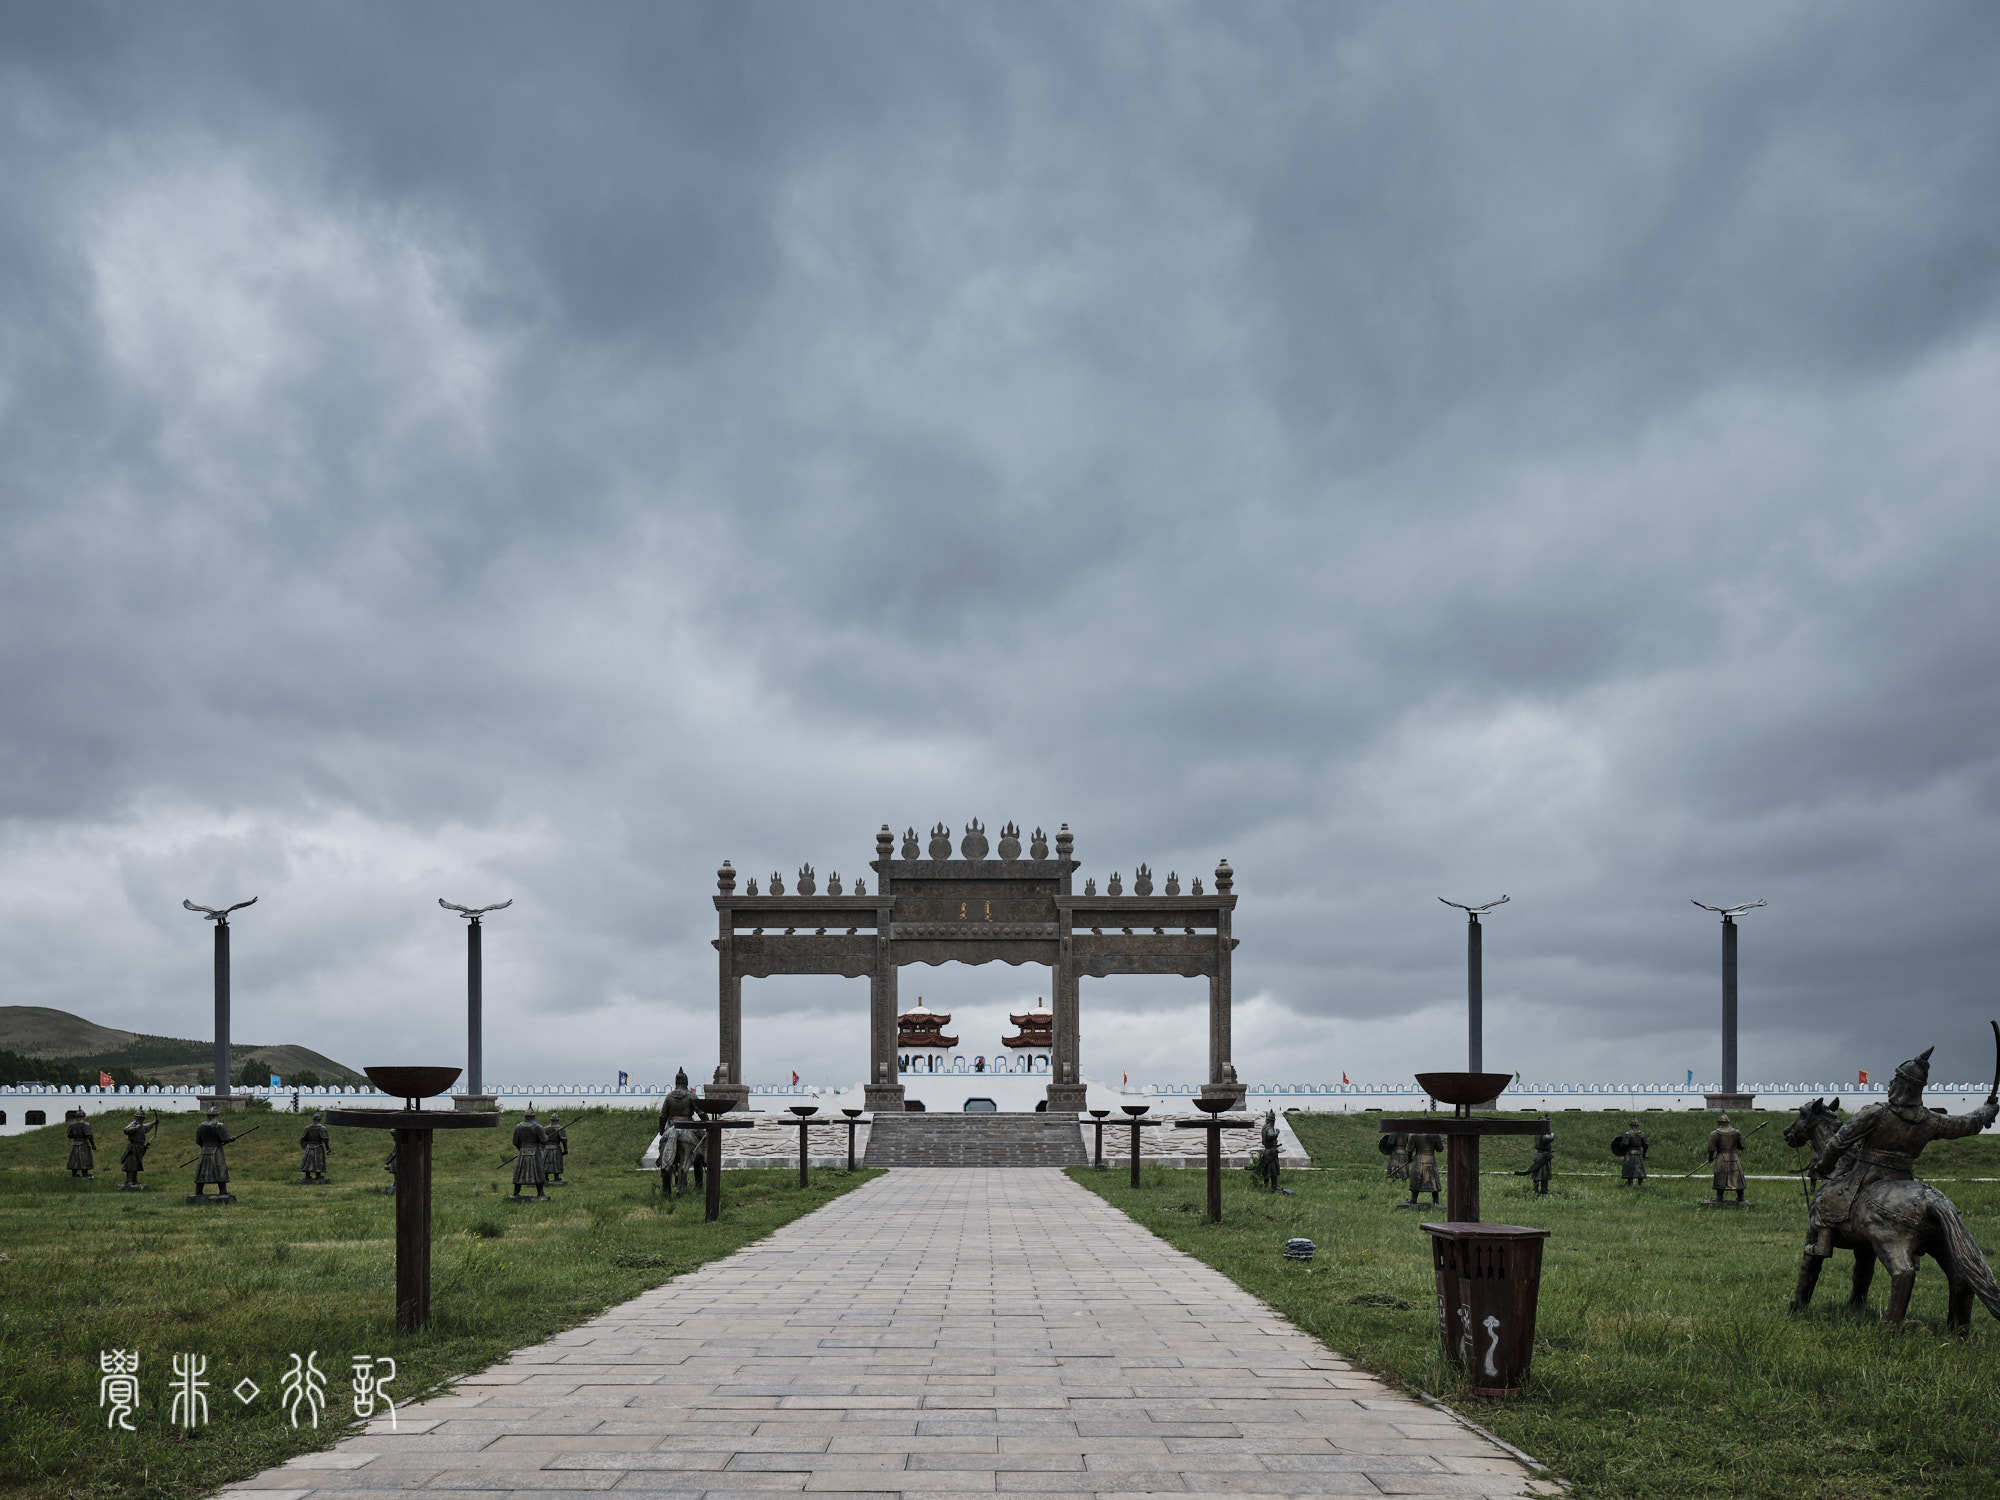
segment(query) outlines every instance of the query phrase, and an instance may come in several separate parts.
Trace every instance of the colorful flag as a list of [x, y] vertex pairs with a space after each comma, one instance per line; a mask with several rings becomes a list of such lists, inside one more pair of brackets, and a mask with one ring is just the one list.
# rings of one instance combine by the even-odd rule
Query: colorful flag
[[1694, 1082], [1694, 1073], [1691, 1068], [1687, 1070], [1687, 1086], [1691, 1087]]
[[277, 1088], [282, 1086], [282, 1081], [280, 1076], [272, 1073], [269, 1077], [269, 1086], [273, 1088]]
[[1350, 1082], [1348, 1075], [1343, 1071], [1341, 1080], [1343, 1085], [1348, 1085]]
[[795, 1069], [791, 1073], [791, 1082], [794, 1087], [799, 1084], [800, 1076]]
[[628, 1073], [624, 1070], [618, 1071], [618, 1086], [625, 1087], [628, 1083]]
[[1858, 1070], [1858, 1083], [1865, 1086], [1869, 1081], [1867, 1070]]
[[100, 1070], [99, 1077], [99, 1086], [107, 1088], [114, 1086], [112, 1077], [107, 1072]]
[[1118, 1076], [1118, 1086], [1121, 1088], [1132, 1081], [1132, 1075], [1129, 1073], [1120, 1073]]

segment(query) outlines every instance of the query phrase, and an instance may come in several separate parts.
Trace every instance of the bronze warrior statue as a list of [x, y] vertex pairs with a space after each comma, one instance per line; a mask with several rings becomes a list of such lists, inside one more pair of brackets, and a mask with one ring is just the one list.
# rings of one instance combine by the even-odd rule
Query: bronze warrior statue
[[1250, 1167], [1256, 1181], [1274, 1193], [1278, 1191], [1280, 1164], [1280, 1135], [1276, 1121], [1276, 1109], [1268, 1109], [1260, 1131], [1260, 1150], [1253, 1156]]
[[542, 1148], [545, 1137], [543, 1129], [536, 1121], [535, 1112], [531, 1105], [513, 1131], [512, 1142], [516, 1152], [511, 1200], [519, 1200], [522, 1186], [533, 1185], [536, 1190], [536, 1199], [545, 1198]]
[[301, 1172], [303, 1183], [321, 1183], [328, 1181], [325, 1174], [330, 1146], [330, 1134], [325, 1124], [323, 1111], [315, 1111], [311, 1120], [300, 1137], [302, 1152]]
[[1548, 1195], [1552, 1177], [1553, 1150], [1555, 1138], [1552, 1132], [1545, 1132], [1534, 1139], [1534, 1155], [1528, 1168], [1518, 1170], [1514, 1175], [1529, 1175], [1536, 1195]]
[[1744, 1200], [1745, 1178], [1741, 1162], [1745, 1139], [1741, 1131], [1732, 1126], [1727, 1115], [1722, 1113], [1708, 1140], [1707, 1159], [1714, 1164], [1713, 1183], [1716, 1204], [1722, 1204], [1725, 1192], [1734, 1190], [1738, 1204]]
[[[2000, 1110], [1995, 1090], [1970, 1113], [1956, 1116], [1931, 1111], [1921, 1102], [1933, 1048], [1896, 1068], [1883, 1103], [1867, 1105], [1837, 1129], [1820, 1150], [1812, 1168], [1823, 1180], [1812, 1200], [1807, 1242], [1791, 1306], [1796, 1313], [1808, 1304], [1821, 1269], [1835, 1247], [1852, 1249], [1856, 1255], [1850, 1306], [1864, 1306], [1877, 1259], [1891, 1272], [1891, 1293], [1884, 1320], [1899, 1325], [1906, 1317], [1919, 1257], [1928, 1253], [1944, 1270], [1949, 1286], [1947, 1325], [1967, 1332], [1975, 1297], [2000, 1318], [2000, 1285], [1950, 1199], [1914, 1176], [1914, 1162], [1930, 1141], [1974, 1135], [1993, 1123]], [[2000, 1053], [2000, 1024], [1993, 1025], [1996, 1053]]]
[[1408, 1136], [1410, 1153], [1407, 1172], [1410, 1197], [1397, 1208], [1416, 1208], [1419, 1193], [1429, 1192], [1433, 1207], [1437, 1204], [1441, 1187], [1437, 1153], [1444, 1145], [1443, 1136], [1433, 1133], [1415, 1133]]
[[1621, 1186], [1643, 1185], [1647, 1178], [1647, 1157], [1650, 1147], [1650, 1140], [1643, 1131], [1637, 1118], [1631, 1118], [1627, 1131], [1614, 1138], [1610, 1146], [1612, 1154], [1622, 1158]]
[[1378, 1140], [1378, 1149], [1386, 1158], [1386, 1177], [1392, 1181], [1408, 1179], [1409, 1139], [1407, 1135], [1399, 1133], [1383, 1133]]
[[212, 1201], [231, 1204], [237, 1200], [228, 1191], [229, 1171], [224, 1147], [241, 1137], [232, 1136], [220, 1118], [218, 1106], [212, 1104], [207, 1107], [206, 1116], [195, 1128], [195, 1142], [199, 1149], [194, 1192], [186, 1201], [193, 1202], [205, 1201], [204, 1188], [213, 1183], [218, 1190]]
[[125, 1173], [125, 1182], [121, 1184], [121, 1190], [145, 1190], [138, 1179], [144, 1165], [144, 1158], [149, 1145], [148, 1135], [159, 1125], [157, 1119], [147, 1121], [142, 1107], [137, 1107], [132, 1120], [122, 1130], [127, 1143], [119, 1165]]
[[70, 1143], [67, 1168], [72, 1177], [88, 1179], [93, 1176], [95, 1142], [94, 1131], [85, 1111], [79, 1107], [70, 1109], [66, 1115], [66, 1136]]
[[563, 1183], [564, 1158], [567, 1153], [567, 1127], [562, 1125], [559, 1116], [552, 1113], [543, 1131], [542, 1167], [545, 1181], [551, 1185]]

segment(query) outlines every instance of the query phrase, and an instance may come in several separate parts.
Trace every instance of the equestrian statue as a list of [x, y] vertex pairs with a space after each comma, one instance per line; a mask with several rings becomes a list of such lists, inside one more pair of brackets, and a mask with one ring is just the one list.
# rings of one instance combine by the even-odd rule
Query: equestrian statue
[[[1876, 1262], [1886, 1264], [1892, 1280], [1885, 1322], [1900, 1326], [1907, 1313], [1919, 1256], [1929, 1254], [1945, 1272], [1949, 1288], [1947, 1327], [1962, 1333], [1968, 1331], [1975, 1297], [2000, 1319], [2000, 1285], [1948, 1196], [1914, 1177], [1914, 1162], [1930, 1141], [1978, 1134], [2000, 1116], [2000, 1076], [1982, 1104], [1965, 1115], [1936, 1114], [1922, 1104], [1932, 1048], [1922, 1054], [1899, 1065], [1887, 1089], [1887, 1103], [1871, 1104], [1829, 1131], [1836, 1114], [1815, 1099], [1784, 1132], [1788, 1142], [1801, 1145], [1810, 1134], [1816, 1149], [1811, 1171], [1821, 1181], [1811, 1198], [1808, 1236], [1791, 1305], [1796, 1314], [1808, 1305], [1821, 1270], [1835, 1248], [1849, 1248], [1856, 1255], [1850, 1306], [1865, 1306]], [[1996, 1045], [1996, 1076], [2000, 1074], [2000, 1023], [1992, 1023]]]

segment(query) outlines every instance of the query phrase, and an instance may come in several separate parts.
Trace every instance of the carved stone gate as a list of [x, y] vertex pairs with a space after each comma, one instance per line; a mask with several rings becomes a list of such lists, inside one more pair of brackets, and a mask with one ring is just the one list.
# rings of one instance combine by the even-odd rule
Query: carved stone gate
[[950, 833], [940, 822], [921, 851], [914, 827], [905, 831], [900, 848], [886, 823], [877, 833], [873, 893], [860, 878], [847, 890], [835, 872], [822, 891], [811, 865], [801, 867], [791, 893], [775, 872], [762, 895], [753, 877], [739, 893], [736, 872], [726, 860], [717, 873], [720, 1052], [722, 1079], [707, 1086], [710, 1097], [748, 1098], [741, 1071], [741, 980], [785, 973], [870, 979], [870, 1069], [865, 1091], [867, 1108], [897, 1110], [904, 1106], [895, 1060], [898, 967], [911, 963], [1039, 963], [1052, 969], [1053, 1048], [1047, 1098], [1050, 1111], [1077, 1112], [1085, 1105], [1079, 1046], [1078, 987], [1080, 978], [1127, 974], [1206, 976], [1209, 982], [1208, 1081], [1223, 1091], [1230, 1049], [1233, 872], [1225, 858], [1214, 870], [1214, 892], [1205, 894], [1198, 876], [1184, 895], [1174, 873], [1156, 895], [1151, 871], [1141, 864], [1127, 895], [1117, 873], [1099, 895], [1094, 878], [1074, 893], [1073, 837], [1065, 823], [1056, 835], [1053, 859], [1043, 830], [1036, 829], [1024, 858], [1019, 829], [1010, 822], [1000, 833], [997, 858], [989, 858], [985, 829], [974, 819], [953, 859]]

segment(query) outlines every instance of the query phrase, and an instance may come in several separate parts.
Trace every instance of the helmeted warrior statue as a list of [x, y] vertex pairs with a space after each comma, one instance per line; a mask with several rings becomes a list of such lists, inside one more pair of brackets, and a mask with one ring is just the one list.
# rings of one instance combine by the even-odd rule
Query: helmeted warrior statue
[[[1883, 1103], [1867, 1105], [1839, 1127], [1817, 1156], [1813, 1170], [1824, 1179], [1811, 1204], [1808, 1238], [1791, 1307], [1797, 1312], [1806, 1306], [1825, 1260], [1836, 1246], [1853, 1249], [1856, 1256], [1852, 1304], [1864, 1305], [1876, 1260], [1887, 1266], [1893, 1283], [1885, 1321], [1901, 1324], [1907, 1312], [1919, 1255], [1929, 1254], [1942, 1266], [1950, 1283], [1948, 1325], [1964, 1332], [1975, 1296], [2000, 1318], [2000, 1286], [1953, 1204], [1941, 1191], [1914, 1178], [1914, 1162], [1930, 1141], [1974, 1135], [1993, 1123], [2000, 1111], [2000, 1099], [1993, 1090], [1975, 1110], [1956, 1116], [1929, 1110], [1922, 1102], [1932, 1048], [1896, 1068]], [[2000, 1052], [2000, 1024], [1994, 1024], [1996, 1052]]]
[[1622, 1159], [1621, 1186], [1643, 1185], [1647, 1178], [1647, 1157], [1650, 1147], [1649, 1139], [1640, 1127], [1639, 1119], [1631, 1118], [1627, 1131], [1614, 1138], [1610, 1144], [1611, 1153]]
[[552, 1185], [563, 1183], [564, 1159], [568, 1153], [567, 1136], [567, 1127], [562, 1125], [559, 1116], [552, 1113], [543, 1131], [542, 1169], [545, 1182]]
[[1437, 1155], [1444, 1145], [1443, 1136], [1432, 1133], [1416, 1133], [1408, 1136], [1410, 1153], [1407, 1173], [1410, 1195], [1398, 1208], [1415, 1208], [1419, 1194], [1429, 1192], [1433, 1207], [1437, 1204], [1441, 1186]]
[[1554, 1137], [1553, 1132], [1545, 1132], [1534, 1139], [1534, 1153], [1529, 1167], [1517, 1171], [1515, 1175], [1529, 1175], [1536, 1195], [1547, 1195], [1552, 1181]]
[[537, 1198], [545, 1198], [542, 1148], [546, 1137], [543, 1128], [537, 1123], [534, 1109], [530, 1106], [513, 1130], [512, 1143], [516, 1151], [511, 1199], [520, 1199], [522, 1186], [535, 1186]]
[[1378, 1149], [1386, 1158], [1386, 1176], [1391, 1181], [1406, 1180], [1408, 1175], [1409, 1149], [1409, 1137], [1404, 1133], [1383, 1133], [1378, 1139]]
[[[670, 1120], [692, 1120], [696, 1114], [697, 1097], [691, 1090], [686, 1072], [684, 1068], [677, 1070], [673, 1089], [664, 1097], [659, 1114], [659, 1128], [663, 1131]], [[718, 1082], [723, 1070], [718, 1064]]]
[[[211, 1201], [229, 1204], [237, 1200], [228, 1191], [229, 1172], [224, 1148], [237, 1138], [230, 1135], [226, 1126], [219, 1117], [219, 1108], [211, 1103], [206, 1110], [206, 1116], [195, 1128], [195, 1142], [199, 1149], [195, 1180], [195, 1191], [186, 1201], [193, 1202]], [[213, 1183], [218, 1191], [212, 1200], [205, 1197], [204, 1188]]]
[[301, 1135], [302, 1160], [301, 1165], [302, 1181], [309, 1183], [322, 1183], [327, 1181], [326, 1172], [330, 1143], [330, 1134], [325, 1124], [323, 1111], [315, 1111], [311, 1120]]
[[85, 1111], [80, 1108], [74, 1108], [66, 1113], [66, 1136], [70, 1143], [66, 1168], [72, 1177], [88, 1179], [93, 1176], [95, 1142], [94, 1131]]
[[142, 1106], [136, 1109], [132, 1120], [122, 1130], [127, 1143], [120, 1161], [121, 1168], [125, 1173], [125, 1182], [120, 1185], [122, 1190], [145, 1190], [138, 1178], [144, 1166], [144, 1158], [150, 1143], [147, 1136], [158, 1127], [158, 1119], [146, 1120]]
[[1741, 1131], [1732, 1126], [1727, 1115], [1722, 1113], [1708, 1140], [1707, 1158], [1714, 1165], [1713, 1182], [1716, 1203], [1723, 1203], [1725, 1192], [1734, 1191], [1738, 1204], [1744, 1200], [1745, 1178], [1740, 1158], [1746, 1141]]

